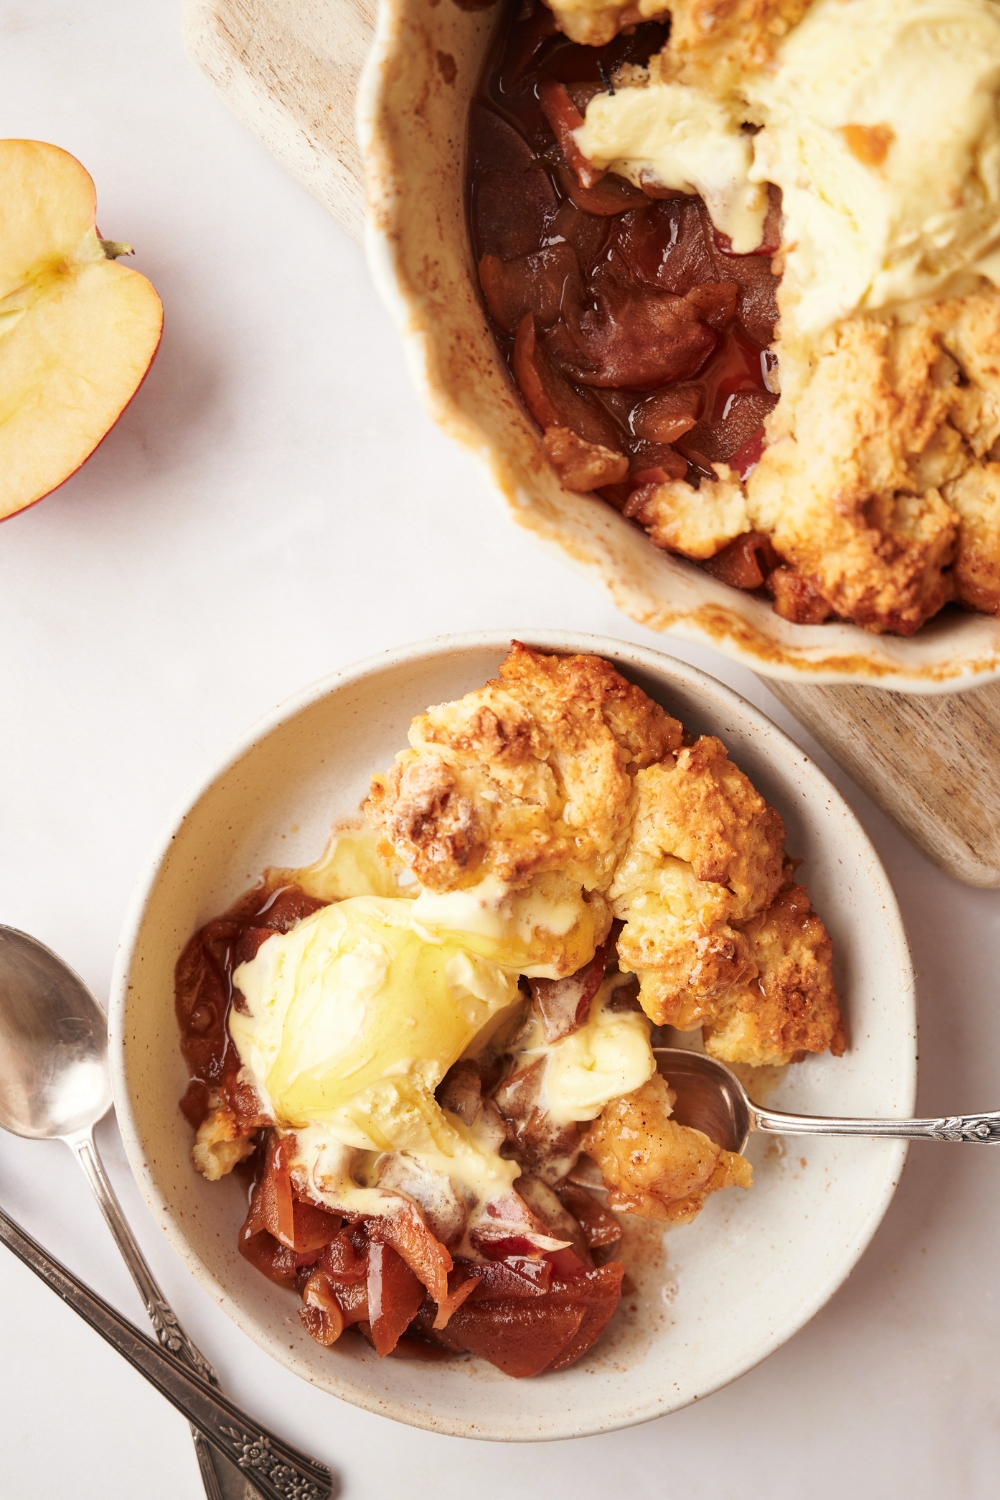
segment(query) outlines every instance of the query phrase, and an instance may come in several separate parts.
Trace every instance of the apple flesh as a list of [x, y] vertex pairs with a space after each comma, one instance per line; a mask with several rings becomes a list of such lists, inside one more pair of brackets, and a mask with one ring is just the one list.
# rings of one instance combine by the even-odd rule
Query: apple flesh
[[154, 288], [142, 275], [109, 259], [129, 247], [99, 239], [95, 225], [96, 197], [92, 178], [75, 158], [54, 145], [27, 140], [0, 140], [0, 520], [36, 502], [68, 478], [92, 453], [134, 395], [156, 353], [162, 329], [162, 306]]

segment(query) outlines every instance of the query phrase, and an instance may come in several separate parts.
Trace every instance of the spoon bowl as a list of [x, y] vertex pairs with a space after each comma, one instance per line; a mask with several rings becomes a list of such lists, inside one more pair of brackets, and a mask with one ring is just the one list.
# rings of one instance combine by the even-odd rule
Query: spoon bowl
[[672, 1116], [680, 1124], [698, 1129], [726, 1150], [741, 1154], [746, 1144], [751, 1130], [750, 1106], [743, 1087], [727, 1067], [705, 1054], [678, 1048], [655, 1048], [658, 1069], [676, 1094]]
[[91, 1128], [111, 1109], [112, 1096], [107, 1054], [107, 1030], [104, 1012], [80, 977], [54, 953], [31, 936], [7, 927], [0, 927], [0, 1127], [31, 1139], [62, 1138]]

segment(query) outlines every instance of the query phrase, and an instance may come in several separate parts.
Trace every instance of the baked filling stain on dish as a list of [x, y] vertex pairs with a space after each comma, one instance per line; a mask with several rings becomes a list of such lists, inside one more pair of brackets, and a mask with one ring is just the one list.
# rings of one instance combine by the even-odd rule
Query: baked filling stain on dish
[[546, 655], [514, 642], [496, 681], [417, 717], [392, 769], [373, 776], [364, 825], [341, 827], [316, 865], [267, 872], [254, 890], [192, 937], [176, 966], [177, 1011], [191, 1082], [181, 1106], [196, 1131], [193, 1166], [213, 1181], [238, 1168], [253, 1184], [238, 1251], [268, 1278], [299, 1293], [301, 1322], [317, 1342], [333, 1346], [352, 1327], [382, 1355], [439, 1358], [470, 1351], [515, 1377], [565, 1369], [592, 1347], [618, 1306], [628, 1269], [615, 1255], [622, 1212], [673, 1225], [692, 1221], [711, 1192], [752, 1183], [750, 1163], [671, 1118], [673, 1095], [650, 1050], [667, 1028], [700, 1034], [706, 1051], [731, 1063], [773, 1068], [845, 1046], [826, 931], [785, 853], [783, 823], [713, 737], [696, 738], [601, 657]]
[[727, 583], [769, 597], [781, 617], [808, 625], [839, 617], [877, 633], [910, 635], [948, 603], [991, 614], [1000, 612], [1000, 11], [997, 0], [811, 0], [512, 0], [471, 108], [468, 165], [470, 229], [483, 293], [497, 340], [564, 488], [595, 492], [647, 532], [653, 544], [691, 559]]

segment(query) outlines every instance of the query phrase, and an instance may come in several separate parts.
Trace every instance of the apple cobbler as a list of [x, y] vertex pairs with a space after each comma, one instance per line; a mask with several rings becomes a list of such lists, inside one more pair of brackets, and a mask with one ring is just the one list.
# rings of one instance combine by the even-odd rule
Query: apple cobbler
[[782, 617], [805, 625], [841, 618], [873, 631], [910, 635], [949, 602], [995, 615], [1000, 609], [1000, 8], [996, 0], [521, 0], [510, 4], [469, 116], [469, 228], [492, 329], [563, 487], [601, 496], [648, 534], [650, 541], [739, 588], [759, 591]]
[[774, 1066], [845, 1047], [826, 931], [785, 854], [783, 823], [713, 736], [692, 737], [661, 707], [600, 657], [554, 657], [515, 643], [493, 682], [418, 716], [394, 765], [372, 778], [364, 826], [343, 826], [314, 866], [268, 871], [258, 887], [192, 937], [177, 964], [177, 1010], [191, 1083], [181, 1107], [196, 1130], [193, 1165], [212, 1182], [239, 1168], [254, 1184], [238, 1251], [266, 1277], [299, 1293], [301, 1322], [316, 1341], [332, 1346], [352, 1327], [382, 1355], [439, 1358], [470, 1351], [515, 1377], [568, 1368], [593, 1345], [618, 1305], [627, 1268], [616, 1256], [623, 1212], [677, 1225], [693, 1220], [710, 1194], [753, 1181], [749, 1163], [673, 1117], [674, 1095], [652, 1054], [666, 1027], [698, 1033], [707, 1052], [731, 1061]]

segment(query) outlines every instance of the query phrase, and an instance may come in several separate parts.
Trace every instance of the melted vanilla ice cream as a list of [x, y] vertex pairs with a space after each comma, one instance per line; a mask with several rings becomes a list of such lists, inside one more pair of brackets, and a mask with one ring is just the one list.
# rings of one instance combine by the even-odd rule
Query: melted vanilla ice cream
[[576, 138], [587, 156], [628, 176], [701, 192], [715, 225], [730, 236], [736, 251], [759, 245], [764, 214], [747, 189], [770, 182], [782, 188], [784, 220], [782, 314], [802, 334], [813, 335], [858, 309], [877, 309], [941, 293], [959, 273], [980, 272], [1000, 283], [1000, 4], [995, 0], [817, 0], [778, 47], [772, 63], [741, 75], [738, 95], [713, 101], [707, 91], [655, 80], [594, 98]]
[[655, 1061], [650, 1044], [650, 1020], [639, 1010], [616, 1010], [614, 1003], [615, 991], [628, 976], [616, 975], [606, 979], [594, 1000], [586, 1024], [553, 1044], [529, 1044], [525, 1055], [546, 1056], [543, 1097], [549, 1115], [558, 1125], [594, 1120], [610, 1100], [634, 1092], [655, 1073]]
[[[542, 932], [567, 943], [578, 940], [583, 903], [556, 884], [513, 893], [491, 877], [467, 891], [437, 896], [414, 885], [411, 897], [346, 893], [386, 885], [369, 835], [348, 831], [308, 870], [282, 873], [325, 899], [344, 893], [284, 934], [276, 934], [233, 973], [233, 984], [243, 998], [230, 1011], [229, 1028], [244, 1073], [280, 1129], [295, 1132], [294, 1165], [320, 1200], [355, 1213], [378, 1212], [389, 1179], [409, 1194], [458, 1194], [469, 1207], [503, 1199], [521, 1168], [501, 1156], [495, 1127], [486, 1122], [471, 1128], [439, 1106], [434, 1093], [454, 1061], [477, 1054], [525, 1002], [518, 986], [519, 960]], [[557, 1122], [593, 1119], [607, 1101], [641, 1085], [654, 1069], [645, 1016], [607, 1010], [611, 989], [604, 984], [585, 1027], [548, 1050], [547, 1096]], [[594, 955], [592, 940], [579, 966]]]
[[750, 79], [748, 92], [766, 118], [765, 128], [755, 137], [753, 178], [781, 186], [785, 219], [785, 300], [802, 332], [814, 332], [860, 308], [874, 309], [937, 293], [955, 272], [971, 269], [1000, 239], [1000, 5], [988, 0], [819, 0], [779, 49], [777, 67]]
[[238, 967], [232, 978], [245, 1003], [230, 1012], [229, 1029], [247, 1077], [280, 1127], [297, 1133], [296, 1160], [321, 1198], [357, 1212], [372, 1211], [375, 1196], [355, 1153], [405, 1152], [419, 1158], [427, 1168], [462, 1182], [470, 1197], [485, 1202], [506, 1190], [519, 1170], [438, 1106], [433, 1093], [450, 1066], [520, 1001], [516, 974], [453, 943], [426, 941], [412, 924], [413, 901], [359, 895], [320, 909], [287, 933], [268, 938], [253, 960]]
[[588, 962], [610, 926], [610, 911], [598, 895], [584, 895], [579, 882], [560, 872], [539, 873], [524, 887], [515, 890], [491, 873], [472, 886], [444, 893], [424, 889], [406, 867], [386, 859], [387, 847], [374, 830], [349, 826], [338, 829], [320, 860], [305, 868], [269, 871], [269, 882], [296, 885], [308, 894], [328, 902], [361, 895], [392, 897], [405, 896], [415, 901], [411, 917], [416, 929], [429, 943], [455, 937], [464, 948], [529, 978], [556, 978], [576, 971]]
[[584, 124], [574, 135], [585, 156], [599, 168], [608, 168], [641, 187], [644, 181], [703, 197], [715, 227], [730, 237], [735, 253], [750, 253], [760, 244], [767, 207], [767, 190], [751, 180], [753, 137], [742, 130], [740, 116], [726, 105], [700, 90], [674, 81], [596, 95], [588, 107]]
[[230, 1035], [260, 1094], [278, 1119], [294, 1126], [336, 1119], [350, 1099], [386, 1077], [407, 1077], [418, 1089], [433, 1089], [492, 1018], [519, 1001], [516, 975], [450, 942], [426, 943], [411, 924], [414, 902], [399, 898], [354, 897], [320, 909], [288, 932], [267, 939], [254, 959], [235, 970], [234, 983], [245, 999], [246, 1014], [234, 1007], [230, 1015]]
[[512, 889], [490, 873], [473, 887], [442, 893], [416, 887], [412, 920], [431, 942], [457, 937], [467, 948], [531, 978], [557, 978], [585, 966], [610, 923], [604, 919], [608, 909], [598, 896], [586, 901], [578, 883], [559, 873], [545, 873], [535, 876], [526, 888]]

